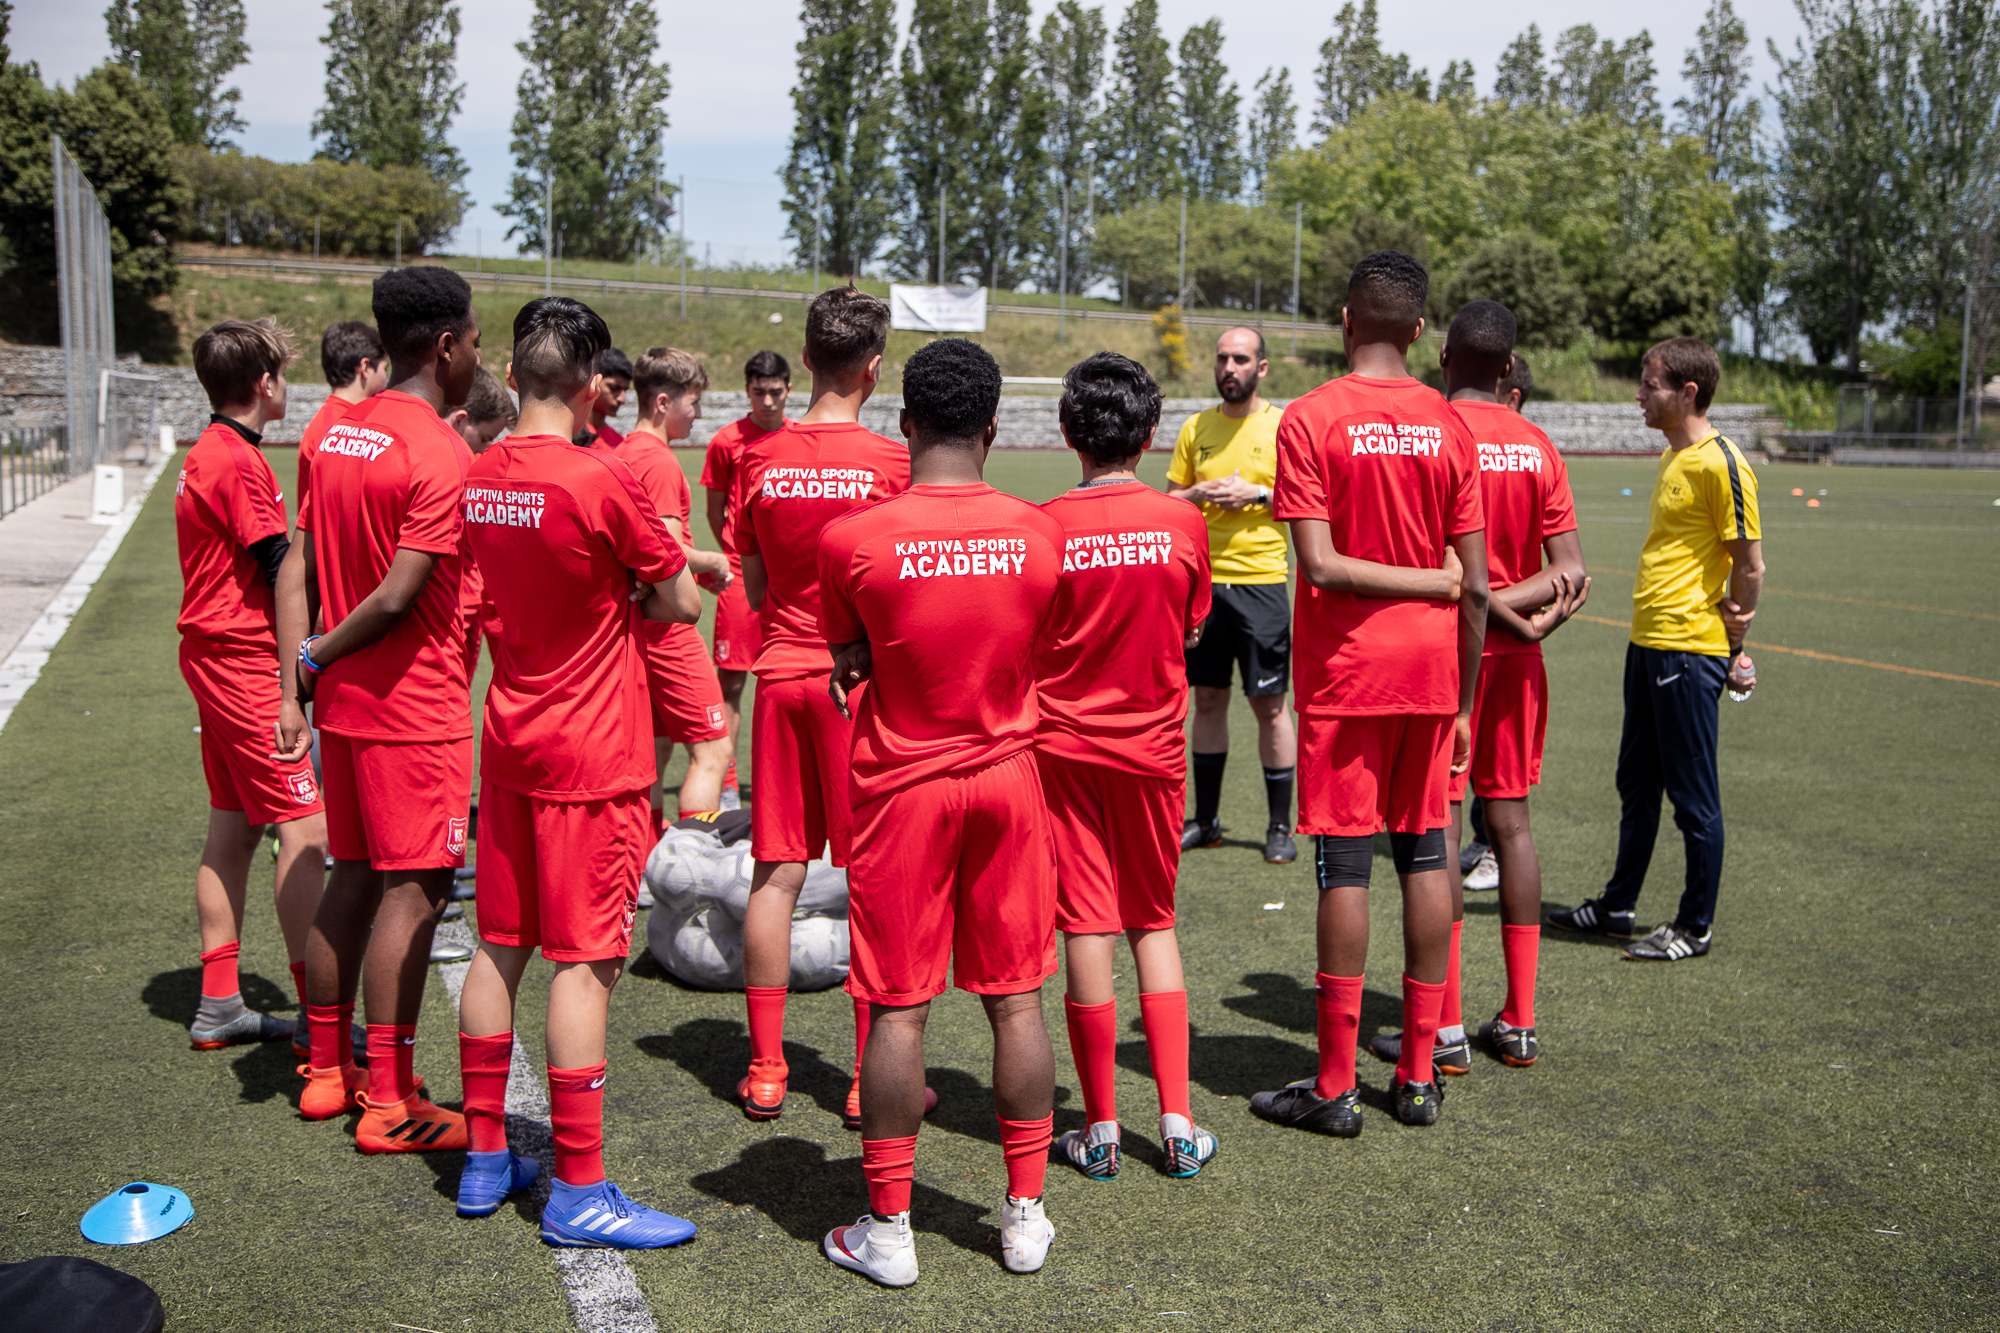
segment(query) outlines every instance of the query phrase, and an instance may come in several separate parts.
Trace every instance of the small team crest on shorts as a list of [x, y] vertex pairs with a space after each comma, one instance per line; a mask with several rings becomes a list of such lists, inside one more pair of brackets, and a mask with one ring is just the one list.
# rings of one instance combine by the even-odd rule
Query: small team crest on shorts
[[311, 804], [318, 799], [318, 793], [312, 772], [308, 769], [286, 775], [286, 784], [296, 804], [303, 805]]
[[714, 645], [713, 656], [715, 660], [720, 661], [728, 659], [730, 655], [729, 650], [729, 641], [717, 639]]
[[468, 820], [464, 817], [448, 817], [446, 849], [449, 854], [456, 856], [463, 855], [467, 840]]
[[710, 727], [720, 727], [724, 726], [723, 706], [719, 704], [707, 705], [708, 720]]

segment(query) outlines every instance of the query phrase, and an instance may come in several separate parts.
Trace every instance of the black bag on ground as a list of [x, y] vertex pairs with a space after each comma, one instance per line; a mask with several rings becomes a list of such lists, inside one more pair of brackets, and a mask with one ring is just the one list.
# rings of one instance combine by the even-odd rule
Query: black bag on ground
[[158, 1295], [145, 1282], [92, 1260], [73, 1256], [47, 1256], [0, 1266], [0, 1333], [160, 1333], [165, 1323], [164, 1309]]

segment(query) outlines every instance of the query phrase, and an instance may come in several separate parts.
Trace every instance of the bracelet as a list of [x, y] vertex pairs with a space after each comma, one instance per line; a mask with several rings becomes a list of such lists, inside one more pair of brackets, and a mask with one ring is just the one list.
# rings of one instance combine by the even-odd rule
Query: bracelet
[[318, 676], [325, 668], [313, 660], [309, 652], [309, 645], [322, 636], [313, 635], [302, 641], [299, 648], [298, 658], [311, 674]]

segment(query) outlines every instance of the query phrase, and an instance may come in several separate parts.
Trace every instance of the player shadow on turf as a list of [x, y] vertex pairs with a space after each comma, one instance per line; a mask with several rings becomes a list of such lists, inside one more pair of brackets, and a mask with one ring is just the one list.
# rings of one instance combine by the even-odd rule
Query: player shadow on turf
[[[685, 1021], [668, 1034], [640, 1037], [633, 1045], [649, 1057], [672, 1061], [703, 1084], [711, 1095], [734, 1106], [740, 1104], [737, 1088], [749, 1065], [749, 1040], [744, 1022], [705, 1018]], [[787, 1097], [808, 1096], [819, 1108], [838, 1116], [844, 1114], [852, 1067], [825, 1061], [818, 1049], [788, 1040], [782, 1047], [789, 1070]]]
[[[1289, 1031], [1317, 1035], [1317, 989], [1283, 973], [1256, 973], [1245, 975], [1240, 982], [1253, 993], [1222, 998], [1223, 1006], [1239, 1014]], [[1401, 997], [1368, 987], [1363, 992], [1360, 1032], [1364, 1040], [1383, 1028], [1400, 1028], [1402, 1024]]]
[[[245, 1103], [263, 1103], [291, 1098], [297, 1091], [296, 1060], [289, 1038], [246, 1044], [230, 1063], [241, 1087], [239, 1100]], [[199, 1004], [202, 969], [198, 966], [155, 974], [145, 986], [140, 997], [154, 1017], [175, 1023], [183, 1040]], [[283, 1011], [296, 1008], [293, 998], [259, 974], [244, 971], [238, 980], [245, 1006], [259, 1012]]]
[[[744, 1149], [733, 1164], [692, 1177], [689, 1183], [700, 1191], [733, 1206], [753, 1208], [795, 1239], [818, 1244], [830, 1229], [852, 1223], [868, 1197], [859, 1155], [828, 1160], [824, 1145], [789, 1137], [762, 1140]], [[912, 1186], [911, 1215], [912, 1229], [940, 1236], [963, 1249], [999, 1258], [998, 1227], [982, 1219], [994, 1210], [964, 1201], [920, 1182]]]

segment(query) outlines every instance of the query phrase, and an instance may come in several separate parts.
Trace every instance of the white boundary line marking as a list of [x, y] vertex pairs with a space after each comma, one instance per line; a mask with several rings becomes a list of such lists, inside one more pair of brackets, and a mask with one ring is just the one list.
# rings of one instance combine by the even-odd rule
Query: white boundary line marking
[[[553, 1252], [576, 1325], [584, 1333], [658, 1333], [658, 1324], [623, 1254], [615, 1250], [558, 1249]], [[542, 1078], [531, 1066], [517, 1037], [511, 1058], [506, 1099], [509, 1140], [513, 1149], [537, 1157], [543, 1170], [531, 1197], [545, 1204], [553, 1174], [552, 1130], [549, 1122], [550, 1108]], [[457, 1006], [470, 963], [439, 964], [438, 972]], [[462, 920], [439, 925], [437, 939], [477, 947], [477, 940]]]
[[134, 523], [158, 478], [177, 455], [170, 453], [145, 473], [135, 497], [128, 502], [71, 576], [36, 619], [0, 667], [0, 730], [4, 728], [12, 713], [36, 681], [52, 653]]

